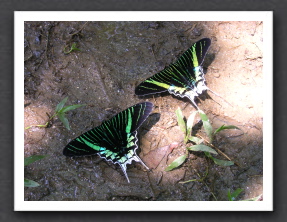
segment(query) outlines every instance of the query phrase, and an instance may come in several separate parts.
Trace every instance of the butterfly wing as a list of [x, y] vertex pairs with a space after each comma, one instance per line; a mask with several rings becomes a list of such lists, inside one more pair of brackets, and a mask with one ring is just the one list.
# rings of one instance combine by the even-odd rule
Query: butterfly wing
[[176, 62], [160, 72], [147, 79], [138, 85], [135, 90], [135, 95], [145, 95], [159, 93], [167, 91], [170, 91], [170, 87], [177, 87], [178, 91], [183, 91], [186, 89], [192, 90], [194, 87], [196, 82], [196, 78], [195, 73], [193, 69], [201, 65], [212, 41], [208, 38], [204, 38], [197, 42], [192, 45], [192, 47], [187, 50]]
[[106, 152], [110, 151], [116, 153], [115, 146], [116, 148], [118, 144], [114, 141], [120, 141], [123, 143], [128, 143], [127, 137], [123, 134], [129, 134], [137, 130], [140, 126], [146, 119], [152, 111], [153, 104], [149, 102], [143, 102], [135, 105], [119, 113], [115, 116], [109, 120], [104, 122], [99, 126], [88, 131], [84, 133], [70, 142], [63, 150], [63, 154], [67, 156], [80, 156], [98, 154], [102, 154], [104, 158]]

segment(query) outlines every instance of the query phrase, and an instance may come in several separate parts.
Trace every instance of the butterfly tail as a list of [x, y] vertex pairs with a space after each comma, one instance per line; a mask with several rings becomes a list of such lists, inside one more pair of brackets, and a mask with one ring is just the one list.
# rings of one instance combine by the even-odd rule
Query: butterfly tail
[[[127, 171], [127, 162], [123, 164], [121, 164], [119, 163], [120, 166], [128, 182], [129, 184], [130, 182], [130, 181], [126, 171]], [[134, 157], [129, 161], [129, 163], [133, 160], [137, 162], [140, 162], [148, 171], [149, 169], [139, 157], [135, 154], [134, 153]]]
[[148, 170], [150, 170], [144, 163], [136, 154], [133, 159], [137, 162], [139, 162]]
[[192, 100], [190, 99], [194, 106], [199, 110], [200, 110], [196, 103], [195, 102], [193, 98]]
[[127, 170], [126, 164], [119, 164], [129, 184], [130, 182], [130, 181], [127, 174], [126, 170]]

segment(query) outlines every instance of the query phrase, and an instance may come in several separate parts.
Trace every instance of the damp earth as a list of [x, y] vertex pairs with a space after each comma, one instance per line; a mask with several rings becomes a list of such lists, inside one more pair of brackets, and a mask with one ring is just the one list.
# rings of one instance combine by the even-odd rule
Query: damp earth
[[[25, 68], [24, 72], [25, 78], [25, 127], [46, 123], [60, 101], [68, 97], [67, 105], [84, 104], [86, 105], [66, 113], [71, 129], [67, 130], [57, 117], [46, 127], [32, 127], [25, 130], [24, 157], [35, 155], [47, 155], [46, 157], [25, 167], [25, 178], [38, 182], [41, 186], [25, 188], [25, 200], [29, 201], [126, 200], [167, 201], [174, 200], [205, 201], [228, 200], [227, 191], [233, 192], [238, 188], [244, 189], [237, 199], [241, 200], [260, 196], [263, 192], [263, 68], [263, 22], [25, 22]], [[208, 91], [202, 94], [196, 101], [200, 109], [204, 111], [215, 129], [223, 125], [235, 125], [242, 130], [222, 130], [216, 137], [213, 144], [236, 164], [229, 166], [219, 166], [200, 152], [190, 152], [186, 161], [179, 167], [166, 173], [165, 168], [174, 160], [185, 153], [186, 147], [193, 144], [183, 144], [184, 136], [177, 123], [176, 109], [180, 108], [186, 118], [196, 110], [188, 99], [184, 99], [168, 94], [162, 94], [146, 97], [139, 97], [134, 94], [135, 87], [142, 81], [163, 69], [173, 62], [194, 43], [205, 37], [211, 38], [212, 43], [203, 64], [207, 86], [222, 97], [217, 96]], [[154, 110], [138, 131], [139, 143], [138, 155], [151, 170], [147, 171], [140, 163], [134, 162], [126, 167], [130, 182], [129, 184], [119, 166], [101, 159], [98, 155], [81, 157], [67, 157], [62, 154], [66, 144], [79, 135], [99, 125], [119, 112], [135, 104], [147, 100], [154, 104]], [[197, 134], [207, 138], [201, 126]], [[77, 50], [67, 53], [73, 44], [76, 44]], [[200, 126], [200, 119], [197, 114], [195, 123]], [[225, 156], [218, 154], [216, 158], [226, 160]]]

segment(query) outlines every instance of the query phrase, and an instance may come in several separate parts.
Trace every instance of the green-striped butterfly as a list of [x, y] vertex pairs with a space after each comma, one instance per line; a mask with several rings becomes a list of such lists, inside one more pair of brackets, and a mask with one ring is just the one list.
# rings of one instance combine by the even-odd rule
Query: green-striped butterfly
[[153, 107], [153, 104], [149, 102], [143, 102], [130, 107], [127, 109], [119, 113], [110, 119], [104, 122], [99, 126], [92, 129], [84, 133], [70, 142], [63, 150], [63, 154], [67, 156], [80, 156], [98, 154], [100, 157], [119, 165], [127, 179], [130, 182], [126, 172], [127, 164], [131, 164], [133, 160], [140, 163], [148, 169], [148, 168], [136, 154], [136, 149], [138, 148], [137, 141], [137, 130], [147, 118], [151, 112]]
[[138, 85], [135, 90], [135, 95], [145, 95], [159, 93], [167, 91], [172, 94], [182, 97], [188, 97], [198, 110], [199, 109], [194, 100], [198, 96], [205, 90], [209, 90], [215, 94], [219, 96], [205, 85], [205, 81], [204, 74], [202, 66], [205, 56], [211, 44], [211, 40], [208, 38], [204, 38], [193, 44], [175, 63], [174, 63], [160, 72], [147, 79]]

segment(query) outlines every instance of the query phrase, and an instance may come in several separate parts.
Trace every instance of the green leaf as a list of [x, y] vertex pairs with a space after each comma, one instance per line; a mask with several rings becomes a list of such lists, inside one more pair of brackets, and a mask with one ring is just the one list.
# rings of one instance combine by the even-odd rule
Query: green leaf
[[73, 110], [82, 106], [85, 106], [85, 104], [75, 104], [77, 105], [73, 105], [67, 106], [59, 110], [59, 113], [63, 113], [68, 111]]
[[215, 164], [219, 165], [220, 166], [230, 166], [234, 165], [234, 162], [233, 161], [221, 160], [216, 158], [212, 158]]
[[193, 136], [189, 136], [188, 139], [189, 140], [192, 142], [196, 143], [197, 145], [203, 142], [204, 140], [200, 138]]
[[76, 47], [76, 43], [73, 43], [71, 47], [71, 51], [82, 51]]
[[56, 107], [55, 111], [56, 113], [60, 111], [64, 106], [67, 101], [68, 97], [67, 97], [63, 99]]
[[195, 145], [187, 148], [188, 150], [195, 151], [200, 151], [216, 154], [216, 155], [218, 154], [215, 150], [208, 146], [201, 144], [197, 145]]
[[186, 124], [187, 132], [187, 136], [189, 136], [191, 134], [194, 121], [195, 116], [197, 112], [196, 110], [195, 112], [194, 112], [189, 116]]
[[203, 121], [209, 121], [207, 116], [202, 110], [198, 110], [200, 115], [200, 117], [202, 120]]
[[65, 46], [64, 53], [64, 54], [68, 54], [72, 52], [73, 51], [82, 51], [76, 47], [76, 43], [73, 43], [70, 48], [70, 50], [66, 51], [65, 52], [66, 47]]
[[176, 113], [178, 124], [179, 125], [181, 130], [183, 131], [185, 136], [186, 136], [186, 125], [184, 119], [184, 117], [180, 108], [179, 107], [176, 111]]
[[45, 157], [47, 156], [45, 155], [32, 155], [32, 156], [24, 158], [24, 166], [26, 166], [32, 163]]
[[230, 189], [228, 189], [227, 196], [229, 201], [233, 201], [231, 197]]
[[24, 177], [24, 186], [27, 187], [36, 187], [40, 185], [40, 184], [32, 180], [26, 179]]
[[182, 184], [186, 183], [199, 181], [201, 179], [191, 179], [193, 180], [184, 181], [178, 182]]
[[231, 194], [229, 189], [228, 192], [228, 200], [230, 201], [234, 201], [239, 194], [244, 190], [240, 188], [238, 188], [232, 193]]
[[186, 154], [184, 155], [183, 155], [174, 160], [170, 165], [169, 163], [169, 166], [165, 168], [165, 171], [169, 171], [174, 169], [175, 168], [179, 166], [186, 160], [187, 156]]
[[215, 158], [212, 156], [211, 155], [209, 152], [205, 152], [205, 155], [214, 161], [214, 163], [220, 166], [229, 166], [234, 165], [234, 162], [232, 161], [222, 160]]
[[208, 136], [210, 140], [210, 143], [212, 143], [213, 137], [213, 133], [212, 135], [213, 129], [206, 114], [201, 110], [199, 110], [199, 113], [203, 123], [203, 128], [204, 126], [205, 131]]
[[68, 120], [65, 116], [65, 114], [61, 112], [62, 113], [58, 113], [58, 116], [59, 118], [67, 129], [70, 130], [70, 128]]
[[228, 126], [223, 125], [222, 126], [215, 130], [214, 135], [219, 132], [223, 130], [230, 129], [236, 129], [241, 130], [241, 129], [233, 125], [226, 125]]

